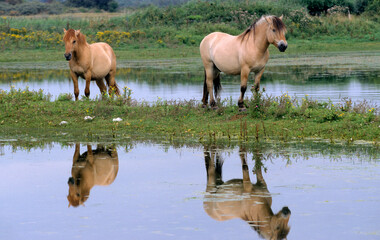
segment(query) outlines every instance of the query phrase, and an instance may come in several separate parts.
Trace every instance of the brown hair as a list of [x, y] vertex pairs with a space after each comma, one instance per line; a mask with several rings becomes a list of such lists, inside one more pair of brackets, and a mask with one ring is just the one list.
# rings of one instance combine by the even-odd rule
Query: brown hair
[[86, 43], [86, 38], [84, 34], [83, 36], [83, 34], [79, 32], [78, 36], [76, 36], [75, 31], [74, 29], [71, 29], [67, 30], [64, 36], [63, 41], [67, 41], [71, 39], [69, 38], [73, 38], [72, 37], [77, 39], [78, 44], [82, 44]]

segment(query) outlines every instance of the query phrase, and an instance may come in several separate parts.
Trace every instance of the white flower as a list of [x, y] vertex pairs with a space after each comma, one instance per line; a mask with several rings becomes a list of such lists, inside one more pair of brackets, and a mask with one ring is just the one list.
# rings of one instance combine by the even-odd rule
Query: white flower
[[67, 121], [61, 121], [59, 125], [64, 125], [68, 123]]
[[115, 118], [114, 117], [113, 122], [119, 122], [123, 120], [120, 118]]
[[92, 120], [96, 117], [87, 116], [86, 117], [85, 115], [84, 120]]

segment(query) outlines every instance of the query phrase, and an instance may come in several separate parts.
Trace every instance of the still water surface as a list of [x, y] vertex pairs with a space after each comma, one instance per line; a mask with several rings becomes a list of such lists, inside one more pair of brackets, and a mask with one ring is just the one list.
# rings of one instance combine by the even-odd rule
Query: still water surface
[[[284, 93], [301, 98], [307, 95], [314, 100], [339, 102], [344, 98], [350, 98], [355, 102], [365, 100], [380, 105], [380, 52], [364, 53], [346, 53], [312, 56], [289, 56], [285, 58], [273, 58], [269, 60], [261, 82], [261, 87], [265, 87], [267, 95], [278, 96]], [[189, 59], [130, 61], [119, 61], [116, 80], [120, 88], [129, 87], [133, 90], [132, 98], [141, 101], [153, 102], [159, 99], [168, 100], [186, 100], [193, 99], [202, 100], [203, 72], [202, 64], [199, 58], [187, 58]], [[53, 96], [53, 100], [63, 93], [73, 93], [73, 84], [69, 77], [69, 71], [66, 61], [54, 63], [0, 63], [0, 89], [9, 90], [11, 86], [23, 89], [28, 86], [32, 90], [42, 89]], [[222, 99], [231, 97], [234, 102], [238, 99], [240, 92], [240, 81], [238, 76], [234, 77], [222, 75]], [[91, 98], [98, 97], [100, 93], [95, 83], [91, 82]], [[80, 95], [83, 95], [85, 82], [82, 78], [79, 82]], [[253, 85], [253, 74], [250, 74], [249, 86]], [[251, 97], [250, 90], [246, 96]]]
[[[380, 230], [378, 216], [380, 209], [380, 159], [376, 149], [359, 146], [353, 147], [313, 143], [308, 145], [275, 147], [273, 143], [261, 148], [248, 149], [236, 147], [226, 148], [207, 146], [175, 147], [163, 144], [139, 143], [132, 145], [119, 145], [106, 151], [96, 151], [97, 145], [76, 144], [63, 145], [54, 142], [50, 146], [28, 150], [12, 147], [6, 144], [0, 145], [0, 189], [0, 239], [192, 239], [260, 239], [259, 234], [244, 220], [227, 211], [225, 206], [235, 209], [236, 205], [262, 206], [267, 199], [272, 199], [272, 209], [275, 214], [287, 207], [291, 210], [288, 239], [380, 239]], [[77, 149], [78, 154], [93, 152], [93, 163], [98, 161], [96, 173], [99, 181], [106, 180], [105, 186], [94, 185], [84, 205], [68, 207], [69, 177], [77, 177], [79, 171], [86, 169], [83, 161], [72, 161]], [[259, 193], [231, 191], [237, 184], [225, 188], [212, 182], [212, 172], [218, 172], [220, 168], [213, 168], [215, 162], [222, 163], [222, 180], [226, 183], [231, 179], [243, 179], [243, 173], [250, 175], [250, 181], [256, 184], [256, 177], [260, 175], [259, 168], [269, 191]], [[84, 183], [86, 176], [82, 171], [80, 181]], [[249, 170], [242, 167], [244, 160]]]

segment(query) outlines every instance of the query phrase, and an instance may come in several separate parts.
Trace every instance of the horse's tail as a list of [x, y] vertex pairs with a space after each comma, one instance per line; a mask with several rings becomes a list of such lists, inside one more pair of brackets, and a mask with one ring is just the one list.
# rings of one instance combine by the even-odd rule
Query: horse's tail
[[[218, 73], [213, 77], [214, 93], [215, 97], [218, 97], [218, 95], [222, 87], [221, 85], [220, 78], [220, 73]], [[207, 97], [209, 93], [208, 94], [206, 79], [207, 79], [206, 72], [204, 69], [204, 80], [203, 91], [204, 101], [206, 98], [206, 103], [207, 101]]]
[[222, 87], [221, 85], [220, 78], [220, 73], [217, 73], [215, 77], [214, 75], [213, 82], [215, 94], [216, 99], [219, 95], [219, 93]]
[[115, 93], [118, 97], [120, 94], [120, 92], [119, 87], [115, 81], [114, 89], [115, 87]]
[[215, 172], [217, 185], [223, 184], [222, 175], [222, 169], [224, 161], [223, 159], [218, 152], [214, 154], [216, 155], [215, 159], [216, 163], [215, 164]]

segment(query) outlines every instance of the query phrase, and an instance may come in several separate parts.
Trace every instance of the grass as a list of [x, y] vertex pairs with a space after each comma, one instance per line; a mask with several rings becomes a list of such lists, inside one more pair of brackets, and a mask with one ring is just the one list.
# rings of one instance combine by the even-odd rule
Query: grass
[[[325, 53], [351, 51], [380, 51], [380, 44], [376, 42], [335, 41], [337, 42], [298, 40], [288, 42], [289, 46], [286, 53], [280, 53], [271, 45], [269, 50], [272, 57], [281, 56], [313, 54], [314, 53]], [[198, 46], [180, 46], [169, 48], [148, 47], [146, 48], [136, 47], [131, 46], [127, 48], [116, 48], [115, 51], [118, 60], [134, 60], [157, 59], [189, 58], [200, 57]], [[64, 61], [63, 55], [64, 49], [64, 45], [61, 50], [53, 49], [21, 49], [7, 50], [3, 51], [0, 57], [0, 62], [27, 62]]]
[[[10, 138], [40, 138], [88, 140], [135, 138], [143, 136], [149, 138], [180, 139], [184, 141], [207, 142], [232, 141], [251, 142], [269, 140], [278, 140], [284, 142], [309, 139], [321, 139], [333, 142], [343, 141], [349, 143], [361, 140], [377, 144], [380, 134], [378, 109], [369, 105], [365, 102], [359, 103], [352, 103], [348, 98], [337, 105], [327, 102], [319, 102], [305, 97], [302, 101], [298, 101], [285, 94], [277, 97], [266, 96], [262, 92], [246, 102], [250, 106], [247, 112], [239, 113], [237, 107], [226, 100], [219, 103], [219, 110], [201, 109], [199, 101], [170, 102], [159, 100], [153, 104], [137, 103], [130, 98], [130, 93], [126, 88], [124, 95], [119, 98], [104, 96], [102, 100], [90, 100], [85, 98], [74, 103], [71, 95], [62, 95], [53, 101], [49, 101], [49, 95], [41, 91], [20, 90], [12, 89], [8, 91], [2, 91], [0, 95], [0, 136], [5, 139]], [[92, 116], [93, 120], [84, 120], [85, 116]], [[112, 120], [116, 118], [122, 118], [120, 122]]]

